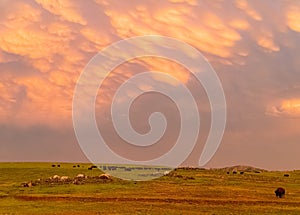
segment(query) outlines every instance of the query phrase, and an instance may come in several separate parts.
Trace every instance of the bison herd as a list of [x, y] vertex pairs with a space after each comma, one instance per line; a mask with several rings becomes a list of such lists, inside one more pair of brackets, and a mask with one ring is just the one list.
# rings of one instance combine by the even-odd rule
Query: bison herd
[[[53, 182], [61, 182], [65, 183], [67, 182], [75, 184], [79, 184], [83, 183], [87, 181], [87, 179], [93, 179], [108, 180], [112, 180], [111, 176], [107, 174], [101, 174], [100, 176], [92, 177], [87, 176], [83, 174], [78, 174], [75, 178], [71, 178], [67, 176], [60, 176], [56, 175], [45, 180], [39, 179], [38, 180], [34, 182], [22, 183], [21, 186], [26, 187], [30, 187], [35, 186], [43, 181], [44, 182], [49, 182], [53, 185]], [[280, 187], [279, 187], [275, 190], [275, 194], [277, 198], [283, 198], [286, 192], [284, 188]], [[93, 165], [89, 167], [88, 166], [88, 170], [96, 169], [98, 167]], [[55, 167], [61, 167], [61, 165], [59, 164], [53, 164], [50, 166]], [[73, 168], [78, 168], [83, 167], [85, 166], [75, 165], [74, 164]], [[113, 165], [113, 167], [108, 167], [110, 171], [111, 170], [116, 170]], [[239, 172], [233, 169], [232, 174], [236, 174]], [[287, 174], [282, 175], [285, 177], [289, 177], [291, 175]], [[106, 170], [107, 168], [106, 166], [102, 166], [103, 170]], [[240, 171], [240, 174], [244, 174], [244, 171]], [[262, 173], [259, 171], [253, 171], [256, 173]], [[228, 172], [227, 170], [227, 174], [230, 174], [229, 170]], [[120, 168], [124, 168], [122, 167], [117, 167]]]
[[111, 181], [114, 179], [108, 174], [101, 174], [97, 176], [88, 176], [84, 174], [79, 174], [73, 178], [68, 176], [63, 176], [55, 175], [51, 177], [43, 179], [39, 179], [35, 181], [32, 181], [24, 183], [21, 184], [22, 187], [34, 187], [34, 186], [46, 184], [51, 185], [70, 184], [81, 185], [79, 184], [92, 183], [106, 183]]

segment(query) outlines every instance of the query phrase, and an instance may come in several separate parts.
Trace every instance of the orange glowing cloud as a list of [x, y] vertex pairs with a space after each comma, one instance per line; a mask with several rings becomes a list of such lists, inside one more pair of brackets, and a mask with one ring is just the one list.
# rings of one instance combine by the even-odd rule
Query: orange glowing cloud
[[271, 106], [267, 108], [266, 114], [271, 116], [282, 117], [289, 117], [296, 118], [300, 117], [300, 99], [294, 99], [290, 100], [286, 100], [282, 101], [280, 105], [276, 106]]
[[54, 14], [59, 16], [64, 20], [71, 22], [77, 23], [82, 25], [86, 25], [87, 23], [86, 21], [80, 13], [80, 7], [76, 6], [76, 4], [74, 4], [74, 1], [66, 0], [57, 0], [53, 1], [45, 0], [36, 0], [36, 2], [42, 6], [45, 9]]
[[[169, 60], [157, 58], [147, 57], [144, 58], [139, 60], [135, 62], [137, 62], [141, 63], [141, 60], [142, 60], [142, 64], [150, 71], [160, 72], [168, 74], [173, 77], [177, 79], [179, 81], [186, 84], [188, 81], [190, 77], [190, 72], [188, 71], [182, 66], [175, 62], [173, 62]], [[173, 82], [169, 79], [162, 79], [162, 76], [157, 76], [153, 73], [153, 78], [160, 81], [168, 83], [172, 85], [176, 84], [178, 84]]]
[[258, 21], [262, 20], [262, 19], [259, 13], [253, 9], [253, 7], [249, 4], [247, 0], [236, 0], [235, 3], [236, 7], [244, 11], [247, 15], [253, 19]]
[[[219, 17], [211, 13], [205, 12], [199, 14], [195, 14], [188, 5], [175, 5], [171, 7], [162, 7], [155, 10], [150, 10], [145, 7], [139, 6], [126, 13], [116, 10], [106, 9], [106, 13], [110, 18], [112, 24], [120, 36], [123, 38], [134, 36], [149, 34], [159, 34], [177, 38], [193, 45], [201, 51], [220, 57], [229, 57], [232, 53], [231, 49], [241, 38], [238, 32], [233, 28], [225, 24], [225, 22]], [[196, 15], [198, 17], [196, 22], [195, 19]]]
[[197, 0], [169, 0], [169, 2], [174, 3], [186, 3], [193, 6], [197, 5]]
[[[33, 64], [37, 66], [37, 69], [47, 69], [50, 65], [44, 67], [42, 64], [47, 64], [46, 59], [51, 63], [51, 59], [55, 54], [64, 52], [68, 46], [68, 41], [72, 39], [70, 30], [63, 29], [57, 28], [58, 32], [53, 30], [53, 23], [48, 26], [42, 28], [44, 29], [39, 29], [33, 26], [27, 26], [30, 24], [25, 24], [25, 21], [21, 21], [23, 22], [22, 27], [15, 29], [15, 23], [7, 22], [5, 28], [0, 29], [1, 36], [0, 37], [0, 49], [6, 52], [11, 53], [17, 54], [32, 60]], [[15, 11], [15, 16], [22, 16], [23, 12], [18, 13], [18, 11]], [[26, 21], [32, 24], [30, 19]], [[47, 31], [49, 27], [50, 32]], [[62, 33], [63, 30], [66, 33]], [[61, 27], [63, 25], [58, 25]]]
[[5, 21], [0, 21], [3, 26], [7, 27], [11, 27], [11, 29], [17, 29], [32, 26], [32, 24], [37, 22], [40, 21], [41, 15], [41, 11], [38, 9], [30, 5], [23, 2], [19, 2], [12, 4], [7, 3], [5, 4], [9, 4], [10, 8], [9, 10], [5, 10], [3, 11], [3, 15], [5, 15]]
[[273, 35], [270, 33], [266, 33], [263, 35], [258, 35], [257, 38], [257, 43], [260, 47], [264, 48], [267, 52], [276, 52], [280, 50], [279, 46], [275, 44], [274, 40], [273, 39]]
[[292, 5], [288, 8], [287, 13], [287, 24], [290, 28], [291, 29], [295, 31], [300, 32], [300, 5]]
[[232, 27], [238, 30], [247, 30], [249, 28], [249, 24], [246, 20], [238, 19], [234, 19], [228, 24]]
[[[72, 26], [63, 20], [81, 22], [80, 19], [70, 18], [74, 16], [75, 10], [64, 10], [62, 15], [65, 19], [59, 20], [55, 19], [43, 20], [43, 9], [21, 2], [15, 2], [0, 20], [1, 25], [0, 30], [0, 62], [13, 62], [17, 60], [28, 67], [28, 73], [21, 65], [15, 68], [16, 72], [12, 73], [4, 67], [4, 75], [0, 77], [0, 86], [1, 90], [0, 103], [0, 121], [8, 121], [20, 125], [44, 124], [53, 125], [61, 125], [70, 120], [71, 114], [71, 105], [73, 90], [77, 79], [86, 62], [86, 58], [77, 46], [71, 44], [74, 39], [78, 37], [78, 33], [77, 26]], [[53, 13], [61, 2], [46, 2], [39, 1]], [[66, 6], [67, 2], [62, 2], [61, 7], [72, 7], [70, 1]], [[71, 12], [70, 16], [66, 15]]]
[[[15, 82], [18, 84], [23, 86], [26, 90], [26, 102], [22, 104], [21, 109], [22, 107], [23, 111], [18, 111], [16, 115], [9, 115], [8, 118], [13, 122], [18, 123], [19, 126], [25, 126], [37, 124], [48, 124], [52, 126], [59, 126], [64, 124], [71, 116], [71, 105], [69, 101], [71, 100], [71, 95], [62, 88], [52, 84], [47, 80], [40, 78], [21, 78]], [[63, 79], [59, 80], [62, 85], [66, 77]], [[27, 117], [30, 116], [30, 118]]]
[[[84, 37], [90, 42], [93, 44], [93, 51], [98, 51], [110, 44], [112, 42], [108, 35], [107, 35], [102, 31], [99, 29], [95, 29], [86, 27], [86, 28], [81, 29], [81, 32]], [[88, 47], [85, 48], [89, 49]], [[86, 49], [84, 48], [83, 48], [84, 50]]]

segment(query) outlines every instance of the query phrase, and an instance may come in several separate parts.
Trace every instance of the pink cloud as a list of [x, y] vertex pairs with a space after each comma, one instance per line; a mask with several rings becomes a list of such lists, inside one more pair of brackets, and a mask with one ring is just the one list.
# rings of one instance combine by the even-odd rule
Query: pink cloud
[[39, 4], [45, 9], [54, 14], [59, 16], [62, 19], [70, 22], [77, 23], [82, 25], [86, 25], [88, 23], [87, 22], [80, 13], [80, 6], [76, 4], [76, 1], [64, 0], [49, 1], [47, 0], [37, 0], [35, 1]]

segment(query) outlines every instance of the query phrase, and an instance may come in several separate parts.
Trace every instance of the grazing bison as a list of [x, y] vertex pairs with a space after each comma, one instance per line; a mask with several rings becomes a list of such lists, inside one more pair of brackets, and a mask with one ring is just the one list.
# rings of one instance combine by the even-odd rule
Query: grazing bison
[[83, 174], [79, 174], [74, 178], [85, 178], [85, 175]]
[[70, 177], [66, 176], [61, 176], [60, 179], [60, 181], [65, 182], [67, 182], [71, 180]]
[[289, 177], [289, 174], [284, 174], [284, 177]]
[[282, 198], [285, 194], [285, 189], [280, 187], [275, 190], [276, 197]]
[[108, 174], [102, 174], [98, 177], [101, 179], [104, 179], [111, 180], [111, 176]]

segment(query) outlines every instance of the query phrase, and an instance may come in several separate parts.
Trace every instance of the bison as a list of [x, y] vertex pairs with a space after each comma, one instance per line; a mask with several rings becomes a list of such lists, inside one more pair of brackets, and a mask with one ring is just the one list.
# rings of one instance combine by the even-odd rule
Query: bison
[[277, 188], [275, 191], [276, 197], [282, 198], [285, 194], [285, 189], [281, 187]]
[[102, 174], [98, 177], [101, 179], [105, 179], [110, 180], [111, 178], [112, 177], [108, 174]]

